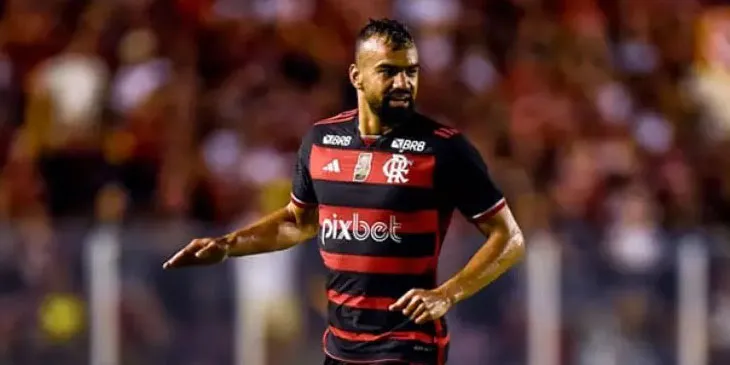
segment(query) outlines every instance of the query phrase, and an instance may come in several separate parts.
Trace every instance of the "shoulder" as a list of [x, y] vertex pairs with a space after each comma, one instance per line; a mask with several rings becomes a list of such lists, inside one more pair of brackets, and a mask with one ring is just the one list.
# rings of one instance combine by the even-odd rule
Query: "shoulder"
[[433, 134], [434, 138], [446, 141], [455, 139], [463, 135], [459, 130], [455, 128], [431, 119], [427, 118], [428, 121], [427, 124], [431, 133]]
[[302, 140], [303, 144], [316, 144], [326, 138], [335, 139], [338, 137], [343, 138], [351, 134], [351, 123], [357, 116], [357, 109], [348, 110], [327, 118], [316, 121], [310, 128]]
[[400, 133], [393, 139], [391, 147], [401, 152], [405, 151], [422, 154], [436, 155], [438, 160], [443, 160], [448, 159], [448, 156], [453, 155], [454, 146], [462, 143], [464, 138], [462, 134], [458, 129], [443, 123], [441, 123], [423, 114], [417, 113], [415, 117], [417, 119], [412, 121], [406, 131]]
[[437, 121], [432, 118], [419, 113], [415, 115], [418, 120], [413, 123], [412, 135], [438, 143], [441, 142], [450, 140], [460, 135], [462, 133], [457, 129]]
[[325, 139], [331, 140], [330, 144], [337, 142], [344, 143], [347, 141], [341, 141], [342, 138], [345, 138], [351, 134], [351, 123], [357, 116], [357, 109], [344, 111], [335, 115], [314, 122], [302, 138], [302, 148], [306, 150], [310, 149], [312, 145], [322, 144]]
[[469, 142], [464, 135], [459, 129], [437, 121], [429, 117], [419, 114], [418, 129], [418, 135], [432, 144], [440, 151], [448, 153], [462, 145]]
[[321, 128], [324, 126], [332, 126], [350, 121], [352, 121], [357, 115], [359, 109], [354, 109], [350, 110], [344, 111], [332, 116], [320, 120], [314, 123], [314, 127], [317, 128], [317, 127]]
[[464, 160], [481, 159], [481, 155], [473, 143], [463, 132], [456, 128], [424, 116], [419, 117], [423, 119], [418, 123], [422, 126], [420, 134], [433, 146], [433, 153], [440, 157], [449, 164]]

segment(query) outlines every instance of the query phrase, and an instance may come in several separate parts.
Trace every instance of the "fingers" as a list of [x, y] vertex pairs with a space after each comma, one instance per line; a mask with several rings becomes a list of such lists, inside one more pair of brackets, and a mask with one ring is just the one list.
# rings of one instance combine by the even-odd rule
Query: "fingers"
[[168, 269], [192, 265], [196, 264], [199, 260], [196, 256], [200, 250], [208, 245], [213, 240], [207, 239], [198, 239], [193, 241], [174, 255], [163, 264], [163, 269]]
[[442, 317], [448, 311], [450, 304], [446, 299], [442, 298], [441, 294], [436, 292], [420, 289], [412, 289], [400, 298], [388, 308], [391, 311], [402, 311], [402, 313], [417, 324], [423, 324], [429, 321], [435, 320]]
[[411, 320], [415, 320], [421, 316], [426, 312], [428, 312], [428, 310], [425, 304], [426, 303], [420, 302], [418, 305], [408, 316]]
[[417, 289], [413, 289], [408, 292], [388, 308], [392, 311], [396, 311], [401, 310], [404, 315], [420, 324], [424, 323], [430, 319], [431, 315], [425, 302], [422, 293], [424, 291]]
[[421, 296], [417, 294], [416, 294], [411, 297], [410, 301], [405, 309], [402, 311], [405, 316], [411, 316], [419, 307], [423, 305], [423, 302]]
[[195, 257], [201, 259], [207, 259], [213, 257], [219, 256], [225, 254], [225, 248], [221, 246], [219, 242], [213, 241], [209, 241], [203, 248], [199, 250], [195, 253]]
[[405, 307], [410, 301], [411, 297], [417, 293], [417, 289], [412, 289], [405, 294], [389, 307], [389, 311], [394, 311], [403, 310]]
[[199, 248], [194, 254], [196, 258], [204, 258], [210, 255], [211, 251], [214, 249], [214, 245], [215, 245], [213, 241], [206, 241], [206, 243]]
[[409, 305], [403, 310], [403, 314], [408, 317], [413, 321], [418, 324], [422, 324], [434, 318], [428, 305], [423, 297], [417, 294], [412, 296]]
[[163, 264], [163, 268], [167, 269], [169, 268], [173, 268], [181, 266], [187, 261], [189, 261], [192, 256], [197, 252], [197, 248], [191, 244], [182, 249], [175, 254]]
[[428, 321], [433, 319], [431, 314], [428, 310], [424, 310], [424, 312], [415, 319], [415, 323], [418, 324], [422, 324], [428, 322]]

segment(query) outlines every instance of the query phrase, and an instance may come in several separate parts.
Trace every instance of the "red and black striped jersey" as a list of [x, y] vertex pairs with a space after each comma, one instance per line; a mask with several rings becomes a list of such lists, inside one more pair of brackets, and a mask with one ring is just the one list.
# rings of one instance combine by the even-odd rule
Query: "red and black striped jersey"
[[377, 137], [362, 137], [359, 132], [356, 109], [316, 123], [303, 140], [296, 163], [292, 199], [296, 205], [318, 207], [320, 230], [317, 239], [323, 261], [329, 272], [327, 284], [329, 326], [324, 337], [324, 349], [329, 356], [351, 362], [403, 361], [422, 364], [439, 364], [443, 362], [448, 344], [448, 335], [444, 319], [419, 326], [399, 312], [389, 312], [387, 307], [412, 288], [435, 288], [438, 257], [453, 211], [458, 210], [469, 219], [476, 220], [488, 217], [504, 206], [504, 198], [491, 179], [486, 166], [476, 149], [457, 131], [417, 114], [414, 121]]

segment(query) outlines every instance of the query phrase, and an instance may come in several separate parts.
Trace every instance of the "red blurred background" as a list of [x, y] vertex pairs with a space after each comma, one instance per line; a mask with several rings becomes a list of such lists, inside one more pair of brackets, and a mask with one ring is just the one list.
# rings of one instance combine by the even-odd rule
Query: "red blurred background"
[[[451, 359], [453, 364], [587, 364], [727, 364], [730, 359], [730, 279], [727, 245], [730, 216], [730, 10], [719, 1], [665, 0], [0, 0], [0, 364], [225, 364], [319, 364], [323, 298], [322, 267], [313, 243], [285, 253], [240, 260], [212, 268], [169, 273], [160, 271], [162, 259], [195, 236], [219, 234], [286, 203], [292, 163], [301, 136], [313, 122], [355, 105], [355, 95], [346, 78], [355, 34], [369, 17], [393, 17], [407, 22], [415, 33], [423, 65], [419, 103], [422, 111], [467, 133], [483, 154], [535, 249], [526, 263], [450, 313], [452, 334]], [[440, 264], [444, 276], [458, 270], [483, 240], [464, 220], [455, 221]], [[120, 322], [108, 319], [118, 310]]]

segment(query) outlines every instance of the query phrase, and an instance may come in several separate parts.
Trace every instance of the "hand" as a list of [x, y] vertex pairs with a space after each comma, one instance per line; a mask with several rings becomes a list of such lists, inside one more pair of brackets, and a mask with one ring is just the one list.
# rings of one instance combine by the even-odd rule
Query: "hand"
[[413, 289], [409, 291], [388, 308], [391, 312], [401, 310], [403, 314], [413, 320], [418, 324], [422, 324], [428, 321], [436, 320], [444, 316], [454, 303], [453, 299], [442, 292], [437, 290]]
[[182, 249], [175, 254], [163, 264], [163, 269], [169, 269], [189, 266], [208, 265], [222, 262], [228, 256], [229, 244], [227, 240], [223, 238], [205, 238], [201, 239], [195, 239]]

